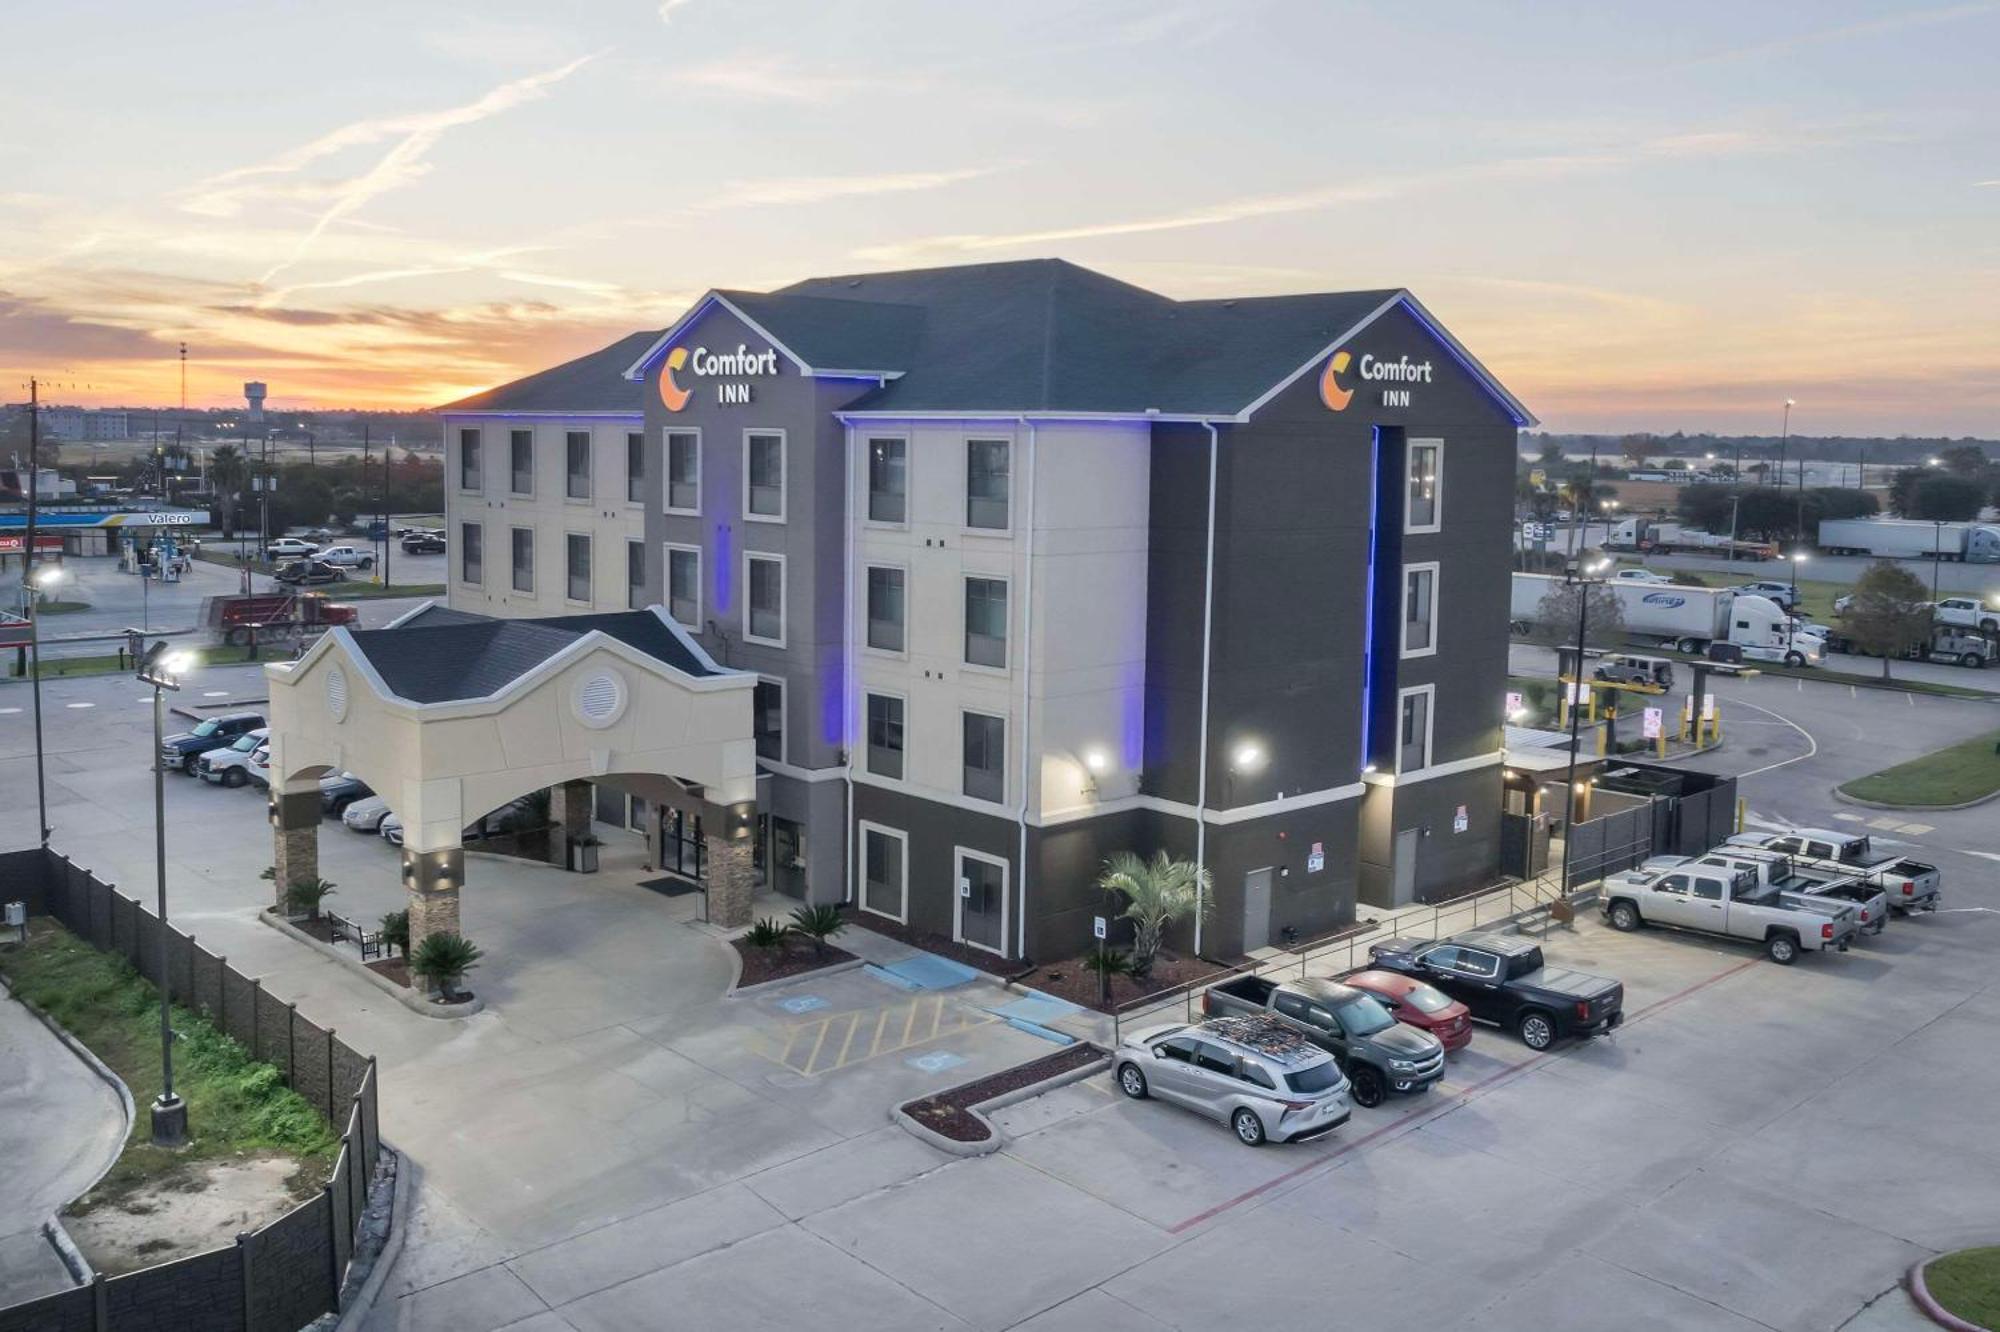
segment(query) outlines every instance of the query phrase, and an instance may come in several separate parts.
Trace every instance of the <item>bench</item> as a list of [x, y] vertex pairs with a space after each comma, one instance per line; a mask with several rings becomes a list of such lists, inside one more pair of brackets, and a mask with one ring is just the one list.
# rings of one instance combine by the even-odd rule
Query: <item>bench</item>
[[329, 911], [327, 917], [330, 927], [331, 937], [334, 942], [351, 942], [357, 945], [363, 961], [382, 957], [383, 947], [379, 931], [369, 931], [360, 927], [357, 922]]

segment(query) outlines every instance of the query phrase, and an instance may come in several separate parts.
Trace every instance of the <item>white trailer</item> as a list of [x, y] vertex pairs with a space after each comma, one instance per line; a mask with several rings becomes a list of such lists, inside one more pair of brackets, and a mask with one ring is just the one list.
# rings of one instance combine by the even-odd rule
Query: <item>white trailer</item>
[[1916, 558], [1985, 563], [2000, 562], [2000, 525], [1972, 522], [1934, 522], [1926, 520], [1878, 517], [1821, 521], [1818, 542], [1821, 549], [1832, 554], [1865, 555], [1883, 558]]
[[1739, 557], [1759, 560], [1771, 558], [1775, 552], [1769, 544], [1741, 540], [1676, 523], [1637, 517], [1628, 517], [1611, 526], [1604, 544], [1606, 550], [1667, 553], [1680, 552], [1727, 555], [1733, 551]]
[[[1823, 639], [1800, 631], [1777, 603], [1765, 597], [1715, 588], [1611, 581], [1604, 584], [1619, 603], [1628, 637], [1649, 646], [1670, 646], [1689, 655], [1706, 654], [1714, 643], [1731, 644], [1745, 660], [1780, 662], [1794, 666], [1818, 666], [1826, 651]], [[1514, 633], [1525, 635], [1542, 617], [1542, 600], [1564, 579], [1549, 575], [1514, 573], [1512, 580], [1509, 618]], [[1573, 634], [1574, 625], [1563, 628]]]

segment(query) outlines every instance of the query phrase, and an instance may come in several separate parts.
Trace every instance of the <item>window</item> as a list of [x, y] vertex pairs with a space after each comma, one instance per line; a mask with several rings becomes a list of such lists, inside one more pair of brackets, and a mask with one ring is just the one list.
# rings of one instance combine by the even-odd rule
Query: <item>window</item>
[[1436, 589], [1439, 567], [1435, 562], [1406, 566], [1404, 572], [1402, 654], [1406, 658], [1434, 655], [1436, 651]]
[[1004, 531], [1009, 528], [1009, 466], [1010, 442], [1006, 440], [968, 440], [967, 445], [967, 528]]
[[1500, 968], [1500, 960], [1498, 956], [1461, 947], [1455, 969], [1461, 974], [1477, 978], [1490, 979], [1498, 976]]
[[666, 437], [666, 488], [665, 506], [668, 512], [695, 514], [700, 510], [700, 458], [699, 435], [693, 432], [670, 431]]
[[1262, 1066], [1247, 1059], [1239, 1061], [1237, 1076], [1241, 1079], [1254, 1085], [1270, 1090], [1276, 1091], [1276, 1084]]
[[863, 821], [860, 826], [862, 842], [862, 909], [902, 922], [907, 918], [907, 872], [908, 846], [906, 837], [901, 833]]
[[669, 615], [673, 620], [691, 631], [699, 632], [701, 625], [701, 552], [698, 547], [670, 545], [666, 547], [666, 602]]
[[871, 648], [893, 652], [904, 652], [906, 643], [905, 602], [905, 571], [899, 568], [870, 566], [867, 571], [866, 595], [867, 631], [867, 645]]
[[627, 502], [644, 502], [644, 433], [627, 433], [626, 441]]
[[785, 564], [779, 555], [746, 555], [746, 583], [747, 587], [745, 636], [746, 640], [784, 647]]
[[1197, 1042], [1191, 1037], [1179, 1036], [1160, 1041], [1155, 1047], [1165, 1058], [1177, 1062], [1192, 1063]]
[[745, 486], [744, 509], [746, 517], [783, 522], [785, 515], [785, 476], [784, 435], [775, 433], [750, 433], [745, 436]]
[[1440, 480], [1442, 442], [1437, 440], [1410, 442], [1408, 456], [1408, 476], [1404, 531], [1411, 533], [1440, 531]]
[[570, 601], [588, 602], [591, 597], [591, 539], [587, 534], [566, 534], [566, 596]]
[[569, 498], [588, 499], [591, 495], [591, 438], [589, 432], [566, 432], [566, 494]]
[[481, 434], [477, 428], [466, 428], [459, 431], [460, 449], [460, 485], [463, 490], [476, 491], [482, 489], [481, 463]]
[[1720, 902], [1722, 899], [1724, 884], [1720, 879], [1708, 878], [1703, 877], [1693, 881], [1692, 897], [1697, 900]]
[[897, 780], [904, 778], [904, 752], [905, 700], [892, 695], [869, 693], [866, 702], [867, 771], [874, 775]]
[[1008, 584], [1004, 579], [969, 577], [965, 580], [965, 636], [964, 659], [967, 664], [1006, 669], [1007, 660]]
[[1223, 1047], [1204, 1041], [1197, 1040], [1193, 1062], [1199, 1069], [1235, 1078], [1237, 1060], [1233, 1054]]
[[462, 523], [460, 536], [461, 580], [469, 584], [483, 584], [483, 526], [477, 523]]
[[907, 522], [907, 440], [899, 438], [878, 438], [869, 440], [868, 469], [868, 521], [880, 523], [902, 524]]
[[641, 541], [628, 541], [628, 609], [640, 609], [646, 605], [646, 569], [645, 544]]
[[1328, 1090], [1337, 1085], [1341, 1076], [1336, 1062], [1330, 1059], [1321, 1064], [1314, 1065], [1286, 1074], [1286, 1084], [1295, 1093], [1314, 1094]]
[[1274, 1009], [1281, 1015], [1302, 1022], [1307, 1021], [1310, 1006], [1305, 999], [1289, 993], [1281, 992], [1274, 996], [1272, 1001]]
[[534, 590], [534, 529], [516, 527], [511, 530], [511, 551], [512, 589], [516, 592], [531, 594]]
[[510, 431], [510, 492], [517, 495], [532, 495], [534, 490], [533, 463], [533, 430], [522, 429]]
[[963, 715], [963, 793], [969, 797], [997, 802], [1005, 800], [1005, 718], [966, 711]]
[[755, 685], [753, 699], [753, 733], [756, 753], [759, 758], [780, 762], [785, 761], [784, 732], [784, 683], [778, 679], [760, 678]]
[[1420, 955], [1418, 960], [1423, 964], [1436, 969], [1455, 970], [1461, 950], [1456, 945], [1445, 945], [1427, 951]]
[[1398, 737], [1397, 773], [1411, 773], [1429, 767], [1431, 746], [1433, 686], [1427, 685], [1402, 691], [1400, 703], [1400, 721]]

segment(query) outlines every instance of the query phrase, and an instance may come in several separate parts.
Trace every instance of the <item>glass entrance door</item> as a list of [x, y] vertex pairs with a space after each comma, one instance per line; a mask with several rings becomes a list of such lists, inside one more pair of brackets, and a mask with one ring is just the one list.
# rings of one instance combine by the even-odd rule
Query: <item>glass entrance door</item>
[[705, 847], [700, 816], [677, 808], [663, 807], [661, 811], [662, 844], [661, 855], [661, 869], [704, 884], [706, 879]]

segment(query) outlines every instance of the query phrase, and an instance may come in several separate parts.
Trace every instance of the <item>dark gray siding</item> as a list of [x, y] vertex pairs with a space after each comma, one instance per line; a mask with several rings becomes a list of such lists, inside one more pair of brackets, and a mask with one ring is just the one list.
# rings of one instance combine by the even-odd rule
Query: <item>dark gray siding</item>
[[[1019, 827], [1015, 821], [917, 797], [901, 792], [857, 782], [854, 786], [854, 815], [857, 822], [864, 820], [904, 833], [908, 838], [908, 927], [950, 938], [954, 930], [956, 886], [955, 848], [964, 847], [1008, 862], [1008, 956], [1018, 955], [1014, 945], [1020, 912]], [[859, 844], [850, 829], [850, 846]]]

